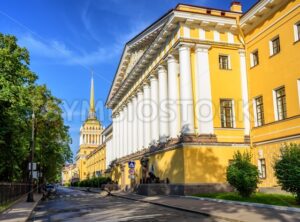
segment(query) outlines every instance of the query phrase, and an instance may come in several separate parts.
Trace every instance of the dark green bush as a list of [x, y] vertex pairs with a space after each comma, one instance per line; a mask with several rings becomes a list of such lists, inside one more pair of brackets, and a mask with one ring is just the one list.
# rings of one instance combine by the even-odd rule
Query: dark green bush
[[275, 174], [278, 180], [279, 185], [281, 186], [283, 190], [290, 192], [296, 195], [296, 200], [300, 205], [300, 144], [296, 144], [292, 143], [293, 144], [285, 145], [283, 146], [280, 151], [281, 155], [275, 162], [274, 166]]
[[259, 173], [257, 167], [251, 163], [251, 153], [247, 152], [242, 153], [238, 151], [234, 155], [232, 163], [228, 166], [227, 171], [227, 180], [231, 186], [232, 185], [235, 188], [242, 197], [250, 197], [253, 192], [257, 189], [257, 185], [259, 181]]
[[92, 178], [80, 181], [81, 182], [75, 182], [74, 181], [73, 186], [84, 187], [101, 187], [102, 184], [106, 184], [111, 182], [111, 179], [108, 177], [96, 177]]

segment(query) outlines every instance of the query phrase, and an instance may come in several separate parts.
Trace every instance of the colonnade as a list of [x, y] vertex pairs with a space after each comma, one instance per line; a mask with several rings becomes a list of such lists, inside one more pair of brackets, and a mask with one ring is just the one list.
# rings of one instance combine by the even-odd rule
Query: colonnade
[[85, 133], [81, 133], [80, 140], [80, 145], [85, 144], [94, 145], [98, 145], [102, 144], [102, 135], [101, 137], [100, 132], [98, 133], [87, 132]]
[[[113, 157], [118, 158], [129, 155], [158, 142], [165, 142], [167, 138], [176, 138], [181, 134], [192, 134], [196, 133], [203, 134], [214, 134], [212, 107], [211, 82], [210, 78], [209, 61], [208, 53], [210, 46], [206, 45], [182, 43], [177, 48], [179, 56], [170, 55], [167, 57], [164, 65], [159, 65], [155, 71], [143, 85], [138, 89], [134, 95], [127, 100], [127, 104], [114, 113], [113, 120]], [[195, 62], [195, 79], [192, 78], [191, 62]], [[193, 46], [195, 50], [195, 61], [191, 61], [191, 49]], [[197, 121], [197, 133], [194, 128]], [[194, 85], [192, 81], [195, 81]]]

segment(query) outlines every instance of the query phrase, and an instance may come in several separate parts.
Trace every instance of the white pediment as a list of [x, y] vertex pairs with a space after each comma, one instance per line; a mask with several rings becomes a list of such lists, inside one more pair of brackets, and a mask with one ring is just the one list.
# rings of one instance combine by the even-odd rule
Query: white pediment
[[133, 69], [143, 55], [159, 34], [168, 19], [160, 19], [127, 43], [126, 43], [121, 59], [120, 63], [113, 82], [109, 95], [107, 100], [110, 100], [119, 89], [120, 86], [124, 80]]
[[132, 52], [130, 57], [129, 62], [127, 66], [127, 68], [125, 72], [125, 77], [130, 73], [132, 69], [136, 64], [142, 56], [146, 50], [146, 47], [139, 49]]

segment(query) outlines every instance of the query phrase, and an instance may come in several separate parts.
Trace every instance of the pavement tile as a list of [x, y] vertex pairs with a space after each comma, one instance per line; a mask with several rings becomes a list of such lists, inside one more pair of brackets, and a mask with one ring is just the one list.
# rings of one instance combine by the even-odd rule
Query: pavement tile
[[27, 202], [27, 197], [26, 195], [22, 197], [22, 199], [5, 211], [1, 214], [0, 215], [0, 221], [11, 222], [23, 222], [27, 221], [31, 214], [33, 210], [38, 203], [41, 199], [42, 198], [42, 194], [34, 194], [34, 198], [35, 202]]

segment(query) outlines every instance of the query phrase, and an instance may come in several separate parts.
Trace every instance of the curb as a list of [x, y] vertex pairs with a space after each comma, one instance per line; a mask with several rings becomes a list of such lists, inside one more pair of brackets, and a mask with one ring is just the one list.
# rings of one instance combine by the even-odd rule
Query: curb
[[198, 200], [210, 201], [219, 203], [232, 204], [240, 205], [245, 206], [256, 207], [261, 208], [265, 208], [277, 210], [283, 211], [300, 213], [300, 208], [292, 207], [281, 206], [275, 205], [265, 204], [259, 203], [255, 203], [236, 201], [226, 200], [211, 198], [202, 197], [188, 196], [178, 196], [181, 198], [191, 199]]
[[172, 209], [183, 211], [187, 212], [192, 213], [198, 214], [206, 216], [213, 218], [220, 219], [233, 222], [245, 222], [245, 221], [229, 218], [212, 214], [202, 211], [200, 211], [192, 210], [180, 207], [173, 206], [165, 204], [158, 203], [145, 200], [137, 199], [131, 197], [118, 195], [112, 193], [111, 196], [118, 197], [116, 198], [121, 198], [130, 200], [134, 200], [134, 201], [147, 203], [160, 206], [166, 207]]
[[39, 200], [35, 201], [32, 209], [27, 219], [25, 220], [28, 221], [29, 219], [29, 217], [30, 219], [34, 210], [41, 200], [43, 196], [41, 194], [41, 198], [40, 196]]

